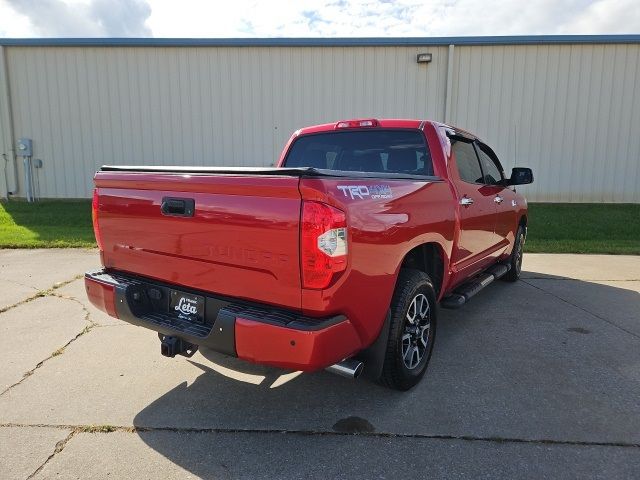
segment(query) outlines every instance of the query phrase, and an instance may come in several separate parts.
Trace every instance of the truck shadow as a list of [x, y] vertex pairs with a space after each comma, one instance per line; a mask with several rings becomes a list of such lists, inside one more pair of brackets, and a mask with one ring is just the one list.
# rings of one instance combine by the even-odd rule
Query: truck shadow
[[[640, 379], [627, 366], [640, 364], [637, 342], [640, 337], [640, 293], [625, 288], [536, 273], [525, 272], [523, 281], [513, 284], [498, 282], [485, 290], [459, 311], [440, 309], [437, 339], [431, 364], [423, 381], [410, 392], [395, 392], [364, 380], [353, 381], [324, 372], [302, 374], [249, 364], [208, 350], [188, 360], [203, 371], [191, 385], [185, 381], [149, 404], [133, 419], [142, 441], [171, 461], [199, 477], [208, 477], [237, 456], [261, 462], [267, 451], [273, 453], [273, 445], [265, 450], [266, 434], [285, 431], [309, 434], [318, 432], [408, 434], [526, 438], [552, 438], [581, 441], [596, 432], [599, 441], [624, 440], [640, 429], [640, 410], [636, 395]], [[242, 441], [227, 439], [239, 445], [234, 453], [225, 448], [225, 438], [247, 430]], [[312, 443], [302, 442], [295, 456], [310, 459], [318, 452], [310, 451]], [[186, 438], [170, 440], [168, 430], [198, 436], [196, 447]], [[611, 383], [616, 393], [594, 393], [594, 383], [604, 392]]]

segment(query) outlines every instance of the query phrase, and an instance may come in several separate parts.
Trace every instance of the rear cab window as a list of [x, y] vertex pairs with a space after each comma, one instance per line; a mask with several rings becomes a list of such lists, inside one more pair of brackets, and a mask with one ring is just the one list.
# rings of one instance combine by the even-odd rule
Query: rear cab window
[[487, 185], [497, 185], [501, 183], [504, 178], [501, 166], [496, 163], [497, 159], [492, 158], [494, 154], [486, 144], [477, 143], [477, 150], [483, 173], [483, 183]]
[[452, 140], [451, 143], [454, 156], [460, 179], [465, 182], [475, 184], [483, 184], [483, 174], [475, 149], [472, 143], [459, 140]]
[[419, 175], [433, 175], [433, 167], [430, 153], [423, 132], [419, 130], [387, 129], [372, 129], [368, 130], [348, 130], [304, 135], [295, 140], [285, 158], [284, 167], [308, 167], [333, 170], [382, 173], [401, 173]]

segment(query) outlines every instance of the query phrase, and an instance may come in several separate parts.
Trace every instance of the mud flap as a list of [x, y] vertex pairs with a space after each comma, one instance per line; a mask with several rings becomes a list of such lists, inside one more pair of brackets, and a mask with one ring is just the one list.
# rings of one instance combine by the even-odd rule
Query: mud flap
[[369, 347], [358, 354], [355, 358], [362, 361], [364, 364], [364, 369], [362, 375], [362, 377], [375, 381], [379, 380], [382, 374], [389, 336], [391, 316], [390, 310], [388, 309], [383, 326], [379, 335], [375, 342]]

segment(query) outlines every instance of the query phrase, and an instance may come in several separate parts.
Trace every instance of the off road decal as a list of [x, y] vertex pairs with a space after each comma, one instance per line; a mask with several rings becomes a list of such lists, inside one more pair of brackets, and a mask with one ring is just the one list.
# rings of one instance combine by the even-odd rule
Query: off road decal
[[361, 185], [338, 185], [337, 188], [342, 192], [345, 197], [353, 199], [363, 199], [366, 197], [373, 199], [388, 199], [392, 198], [392, 191], [389, 185], [375, 185], [371, 186]]

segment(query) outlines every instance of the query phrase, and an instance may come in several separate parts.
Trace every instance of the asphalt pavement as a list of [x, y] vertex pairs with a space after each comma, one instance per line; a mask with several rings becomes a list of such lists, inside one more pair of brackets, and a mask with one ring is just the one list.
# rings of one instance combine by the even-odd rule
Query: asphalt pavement
[[640, 257], [626, 256], [525, 254], [523, 279], [515, 284], [496, 282], [458, 311], [441, 310], [432, 363], [422, 383], [407, 393], [395, 392], [363, 380], [353, 381], [324, 372], [304, 374], [256, 366], [206, 350], [192, 357], [162, 358], [156, 333], [113, 319], [92, 307], [85, 297], [82, 273], [100, 265], [96, 250], [57, 249], [53, 250], [0, 250], [0, 479], [53, 478], [463, 478], [640, 478]]

